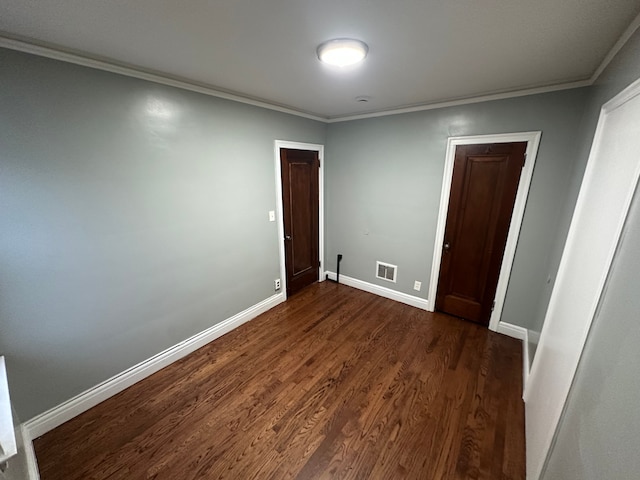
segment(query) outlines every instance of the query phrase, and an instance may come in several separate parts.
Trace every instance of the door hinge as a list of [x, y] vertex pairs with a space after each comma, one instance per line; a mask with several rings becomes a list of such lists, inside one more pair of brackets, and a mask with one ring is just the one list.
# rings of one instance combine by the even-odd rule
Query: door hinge
[[320, 269], [321, 265], [321, 261], [318, 262], [318, 266]]
[[525, 164], [526, 166], [527, 153], [525, 152], [524, 154], [523, 163], [522, 167], [524, 168]]
[[495, 307], [495, 299], [492, 303], [491, 310], [491, 312], [493, 312]]

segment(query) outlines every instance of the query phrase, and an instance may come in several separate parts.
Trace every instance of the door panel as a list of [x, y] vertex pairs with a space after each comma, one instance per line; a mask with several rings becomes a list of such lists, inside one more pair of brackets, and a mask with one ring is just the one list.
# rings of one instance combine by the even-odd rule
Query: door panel
[[293, 262], [293, 271], [294, 275], [299, 274], [312, 267], [312, 248], [308, 248], [312, 243], [312, 237], [315, 233], [310, 220], [312, 219], [312, 203], [310, 187], [312, 180], [312, 172], [313, 166], [307, 163], [289, 163], [289, 172], [291, 195], [293, 206], [291, 210], [291, 227]]
[[318, 280], [319, 262], [319, 239], [318, 235], [319, 225], [318, 152], [290, 149], [280, 149], [281, 161], [285, 243], [285, 260], [287, 279], [287, 294], [290, 295]]
[[463, 145], [456, 148], [453, 174], [436, 302], [436, 309], [463, 318], [487, 325], [490, 317], [520, 175], [524, 162], [526, 142], [498, 144]]

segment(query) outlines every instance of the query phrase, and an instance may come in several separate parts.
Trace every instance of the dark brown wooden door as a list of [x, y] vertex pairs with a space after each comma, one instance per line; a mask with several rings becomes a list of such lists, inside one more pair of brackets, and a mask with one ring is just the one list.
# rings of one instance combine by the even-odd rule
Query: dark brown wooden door
[[319, 165], [318, 152], [284, 148], [280, 150], [281, 164], [285, 243], [285, 256], [287, 296], [291, 295], [303, 288], [317, 281], [319, 273], [319, 194], [318, 175]]
[[491, 313], [521, 171], [525, 160], [526, 142], [456, 146], [456, 152], [436, 300], [437, 310], [482, 324], [488, 325]]

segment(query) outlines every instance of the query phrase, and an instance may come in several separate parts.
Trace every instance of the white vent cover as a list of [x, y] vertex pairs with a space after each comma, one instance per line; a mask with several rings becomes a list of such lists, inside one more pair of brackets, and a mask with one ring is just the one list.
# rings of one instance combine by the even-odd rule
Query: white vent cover
[[378, 261], [376, 263], [376, 278], [377, 278], [393, 282], [396, 282], [397, 267], [398, 266]]

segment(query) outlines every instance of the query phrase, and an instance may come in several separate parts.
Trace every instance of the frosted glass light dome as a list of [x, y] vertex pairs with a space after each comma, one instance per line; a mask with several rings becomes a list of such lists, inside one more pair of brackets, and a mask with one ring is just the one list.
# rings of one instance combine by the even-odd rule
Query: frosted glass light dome
[[342, 38], [344, 39], [338, 39], [330, 40], [320, 45], [317, 50], [318, 58], [324, 63], [335, 66], [342, 67], [353, 65], [360, 62], [366, 57], [368, 50], [368, 46], [363, 42], [359, 40]]

